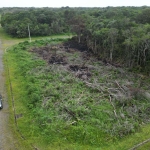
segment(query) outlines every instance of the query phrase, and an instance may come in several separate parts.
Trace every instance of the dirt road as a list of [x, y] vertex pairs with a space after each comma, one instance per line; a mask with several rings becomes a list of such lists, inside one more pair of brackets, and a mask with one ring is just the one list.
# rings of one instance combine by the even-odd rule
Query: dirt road
[[14, 145], [15, 141], [12, 134], [10, 130], [9, 119], [9, 115], [8, 102], [6, 96], [5, 89], [5, 85], [4, 68], [2, 58], [3, 57], [3, 53], [1, 39], [0, 41], [0, 94], [2, 95], [3, 99], [3, 107], [5, 107], [1, 110], [0, 111], [0, 150], [16, 150], [15, 146]]

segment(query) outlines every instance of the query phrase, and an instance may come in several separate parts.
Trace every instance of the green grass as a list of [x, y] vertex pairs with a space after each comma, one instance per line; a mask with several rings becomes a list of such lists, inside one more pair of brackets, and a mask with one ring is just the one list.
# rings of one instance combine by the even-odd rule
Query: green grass
[[[2, 49], [4, 50], [14, 45], [24, 41], [29, 41], [29, 38], [13, 38], [5, 32], [3, 28], [1, 26], [0, 29], [0, 36], [2, 44]], [[31, 41], [46, 39], [57, 39], [55, 38], [63, 39], [67, 39], [72, 37], [72, 35], [68, 33], [69, 34], [65, 33], [67, 34], [59, 35], [44, 36], [43, 37], [39, 36], [41, 37], [34, 37], [30, 38], [33, 40]]]
[[[71, 38], [72, 36], [72, 34], [70, 33], [65, 33], [63, 34], [54, 35], [48, 36], [42, 36], [32, 37], [31, 35], [31, 41], [34, 40], [32, 41], [36, 40], [50, 38]], [[0, 33], [2, 38], [3, 36], [3, 39], [7, 40], [11, 40], [15, 41], [13, 40], [24, 41], [28, 41], [26, 40], [30, 41], [29, 40], [28, 36], [27, 38], [17, 38], [13, 37], [13, 38], [5, 32], [3, 28], [1, 26], [0, 28]]]
[[[23, 117], [18, 120], [18, 124], [21, 131], [27, 138], [29, 142], [34, 144], [43, 149], [59, 149], [103, 149], [116, 149], [127, 150], [135, 144], [143, 140], [148, 137], [149, 133], [147, 129], [149, 129], [149, 126], [147, 126], [138, 133], [125, 137], [119, 140], [117, 136], [112, 137], [112, 136], [103, 132], [107, 126], [111, 126], [114, 121], [112, 120], [109, 121], [109, 117], [105, 111], [106, 110], [113, 111], [111, 106], [107, 99], [98, 99], [102, 95], [94, 90], [86, 87], [82, 82], [73, 76], [66, 73], [62, 71], [57, 71], [60, 69], [55, 66], [47, 66], [44, 62], [35, 56], [21, 49], [25, 49], [24, 45], [29, 48], [29, 45], [34, 46], [35, 44], [40, 46], [42, 42], [37, 41], [30, 44], [26, 42], [15, 47], [11, 50], [8, 51], [7, 56], [11, 70], [11, 78], [13, 87], [13, 91], [15, 96], [15, 103], [16, 109], [18, 114], [22, 113]], [[93, 102], [97, 99], [97, 106]], [[41, 145], [37, 144], [39, 140]]]
[[[10, 110], [9, 123], [10, 124], [9, 126], [11, 131], [12, 131], [14, 139], [15, 139], [15, 147], [21, 150], [32, 149], [29, 140], [23, 140], [20, 135], [17, 131], [16, 127], [15, 126], [14, 117], [11, 98], [10, 87], [9, 78], [8, 74], [7, 61], [6, 59], [8, 59], [5, 54], [3, 61], [5, 65], [5, 70], [4, 74], [6, 78], [7, 94], [9, 101], [9, 112]], [[8, 50], [10, 47], [23, 41], [28, 40], [28, 38], [21, 39], [15, 38], [13, 38], [8, 35], [4, 32], [3, 28], [0, 27], [0, 33], [1, 47], [4, 52], [5, 52], [6, 48]], [[63, 38], [67, 38], [67, 35], [55, 35], [51, 37], [34, 37], [33, 40], [35, 40], [43, 38], [47, 39], [50, 38], [58, 38], [56, 37]], [[15, 113], [19, 113], [21, 109], [21, 111], [26, 112], [25, 107], [21, 107], [23, 106], [18, 104], [15, 105], [17, 112]], [[10, 72], [12, 71], [13, 73], [14, 67], [13, 66], [11, 69], [10, 67]], [[14, 62], [11, 63], [14, 65]], [[10, 60], [11, 62], [11, 58], [10, 56]]]
[[[76, 117], [72, 116], [71, 117], [67, 124], [61, 119], [55, 118], [57, 115], [61, 118], [61, 114], [57, 114], [56, 108], [53, 103], [58, 103], [63, 95], [67, 93], [66, 97], [61, 100], [64, 105], [63, 101], [68, 100], [70, 101], [65, 103], [65, 107], [69, 107], [72, 106], [72, 110], [76, 111], [77, 115], [84, 107], [78, 110], [71, 104], [73, 99], [78, 99], [77, 94], [86, 89], [82, 83], [74, 82], [72, 84], [72, 89], [70, 89], [70, 84], [66, 83], [60, 83], [59, 79], [61, 74], [50, 73], [52, 74], [45, 75], [44, 71], [47, 69], [43, 62], [37, 59], [36, 63], [28, 53], [17, 50], [16, 46], [13, 51], [9, 51], [7, 55], [8, 61], [9, 59], [9, 64], [10, 68], [15, 68], [15, 70], [11, 70], [11, 79], [13, 87], [15, 98], [15, 102], [17, 113], [26, 114], [18, 120], [18, 124], [20, 129], [24, 134], [27, 139], [33, 143], [36, 141], [35, 145], [38, 140], [42, 141], [48, 146], [51, 142], [50, 146], [55, 145], [60, 147], [60, 145], [68, 145], [70, 142], [74, 148], [73, 143], [77, 143], [86, 147], [91, 144], [93, 146], [99, 143], [103, 143], [103, 138], [99, 138], [98, 135], [102, 136], [106, 135], [101, 132], [102, 131], [98, 131], [93, 127], [88, 126], [90, 125], [85, 126], [84, 122], [80, 121], [76, 115]], [[42, 109], [40, 99], [41, 92], [46, 97], [51, 98], [51, 102], [50, 100]], [[39, 70], [33, 70], [35, 76], [30, 75], [30, 69], [37, 68], [39, 65]], [[68, 125], [75, 120], [79, 124], [76, 128], [76, 126]], [[99, 132], [96, 139], [98, 141], [92, 141], [93, 137], [95, 140], [95, 135], [93, 135], [94, 131], [96, 135]], [[85, 98], [91, 92], [85, 91]], [[66, 86], [67, 91], [60, 91], [64, 89], [64, 86]], [[104, 105], [102, 108], [98, 108], [101, 112], [104, 108]], [[57, 106], [61, 109], [64, 109], [63, 106]], [[53, 123], [48, 124], [47, 120], [48, 120]], [[71, 78], [65, 82], [70, 82]], [[47, 79], [52, 82], [47, 83]], [[67, 113], [65, 117], [70, 117]], [[18, 77], [14, 77], [16, 73]], [[84, 98], [85, 101], [89, 99]], [[48, 69], [52, 72], [51, 68]], [[29, 72], [28, 76], [26, 72]], [[43, 88], [46, 91], [42, 91]], [[103, 118], [102, 114], [100, 117]], [[32, 119], [32, 124], [30, 123]], [[57, 89], [60, 89], [59, 92]], [[28, 126], [28, 129], [25, 128]], [[87, 117], [87, 121], [89, 120]], [[62, 95], [59, 94], [62, 93]], [[48, 147], [45, 148], [48, 149]]]
[[[41, 60], [36, 56], [28, 52], [28, 49], [35, 46], [42, 46], [48, 42], [52, 42], [49, 38], [47, 38], [40, 41], [36, 41], [31, 43], [27, 42], [17, 45], [13, 48], [9, 48], [7, 53], [5, 55], [5, 61], [7, 57], [10, 73], [15, 101], [16, 114], [22, 114], [22, 118], [18, 118], [18, 126], [20, 130], [26, 138], [26, 142], [23, 141], [23, 147], [27, 147], [31, 143], [43, 150], [68, 150], [127, 150], [137, 144], [149, 138], [150, 132], [150, 125], [142, 126], [141, 130], [133, 134], [130, 134], [120, 139], [116, 135], [114, 136], [104, 131], [109, 129], [115, 122], [114, 118], [110, 118], [106, 110], [113, 113], [113, 109], [109, 102], [107, 97], [100, 98], [102, 93], [87, 87], [83, 82], [72, 75], [60, 70], [60, 68], [55, 65], [47, 66], [45, 62]], [[11, 40], [11, 38], [6, 36], [3, 40], [3, 48], [6, 47], [7, 39], [13, 42], [18, 42], [22, 40], [18, 39]], [[8, 74], [6, 74], [8, 91], [9, 100], [10, 98], [9, 83], [8, 78]], [[110, 79], [106, 77], [106, 79], [103, 77], [99, 79], [101, 83]], [[13, 125], [13, 113], [11, 113], [11, 122]], [[61, 42], [58, 40], [52, 40], [53, 43]], [[148, 145], [148, 144], [140, 148], [144, 150]], [[113, 80], [115, 79], [116, 73], [114, 73]], [[77, 57], [77, 53], [75, 53], [75, 57]], [[11, 99], [9, 103], [11, 107]], [[96, 71], [96, 76], [99, 74]], [[15, 132], [16, 135], [20, 136]]]

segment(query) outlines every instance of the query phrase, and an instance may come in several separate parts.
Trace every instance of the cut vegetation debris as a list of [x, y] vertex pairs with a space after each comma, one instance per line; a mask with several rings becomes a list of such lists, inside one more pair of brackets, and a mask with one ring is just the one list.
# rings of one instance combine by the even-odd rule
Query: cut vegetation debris
[[[54, 41], [48, 40], [36, 41], [31, 43], [27, 42], [20, 43], [8, 51], [7, 55], [11, 72], [11, 77], [15, 98], [15, 102], [17, 113], [22, 114], [22, 118], [18, 118], [18, 125], [27, 138], [35, 140], [35, 144], [39, 146], [36, 142], [40, 140], [45, 142], [47, 146], [45, 149], [49, 149], [53, 147], [59, 147], [64, 150], [67, 146], [71, 149], [94, 149], [98, 148], [107, 149], [115, 142], [119, 142], [119, 138], [124, 139], [126, 136], [141, 130], [142, 125], [149, 123], [150, 119], [150, 86], [148, 77], [138, 74], [131, 73], [124, 69], [115, 67], [108, 63], [107, 64], [97, 59], [95, 56], [84, 49], [80, 49], [72, 47], [67, 44], [60, 44], [59, 40]], [[126, 149], [130, 149], [133, 145], [127, 144]], [[20, 109], [20, 104], [22, 109]]]

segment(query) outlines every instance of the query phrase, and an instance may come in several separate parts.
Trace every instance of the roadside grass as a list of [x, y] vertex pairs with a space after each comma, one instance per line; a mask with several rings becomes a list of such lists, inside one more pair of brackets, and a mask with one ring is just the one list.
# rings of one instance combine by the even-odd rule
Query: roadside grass
[[[135, 146], [136, 145], [150, 138], [150, 125], [144, 125], [146, 126], [142, 126], [140, 131], [137, 132], [133, 134], [129, 135], [122, 139], [118, 140], [115, 142], [109, 145], [108, 147], [104, 147], [103, 150], [129, 150]], [[146, 143], [148, 144], [145, 144], [141, 146], [138, 148], [136, 149], [139, 150], [148, 150], [147, 147], [150, 148], [148, 147], [150, 143]]]
[[[8, 69], [9, 69], [7, 65], [8, 65], [7, 59], [4, 55], [4, 65], [5, 71], [4, 73], [6, 81], [6, 88], [8, 101], [9, 107], [9, 128], [12, 133], [12, 134], [14, 141], [10, 141], [14, 143], [15, 147], [16, 148], [22, 150], [27, 150], [25, 149], [31, 150], [32, 148], [28, 141], [23, 139], [22, 138], [19, 133], [18, 131], [18, 127], [17, 129], [16, 126], [14, 118], [15, 117], [14, 114], [14, 110], [12, 102], [12, 94], [10, 88], [10, 82], [9, 78]], [[9, 72], [13, 71], [13, 69], [12, 67], [9, 71], [11, 71]]]
[[[14, 141], [14, 143], [15, 147], [20, 150], [27, 150], [33, 149], [30, 144], [31, 144], [30, 141], [22, 139], [19, 133], [18, 134], [18, 130], [15, 125], [14, 119], [14, 115], [12, 103], [12, 99], [10, 91], [10, 84], [8, 72], [7, 60], [9, 59], [11, 62], [12, 57], [7, 57], [5, 53], [3, 58], [4, 66], [5, 72], [4, 70], [4, 75], [6, 79], [6, 87], [7, 95], [9, 106], [9, 115], [10, 113], [9, 120], [9, 128], [11, 131], [13, 135], [15, 143]], [[24, 41], [27, 40], [28, 40], [28, 38], [24, 38], [20, 39], [16, 38], [13, 38], [7, 34], [5, 32], [1, 26], [0, 28], [0, 33], [1, 47], [4, 52], [14, 45]], [[43, 39], [54, 38], [59, 38], [57, 37], [64, 39], [62, 38], [66, 38], [71, 37], [70, 34], [65, 34], [67, 35], [55, 35], [48, 37], [35, 37], [31, 40]], [[25, 107], [21, 107], [22, 105], [23, 104], [19, 104], [14, 106], [18, 108], [16, 108], [16, 113], [19, 113], [21, 109], [21, 111], [26, 112], [26, 111]], [[12, 67], [11, 69], [10, 67], [10, 72], [14, 70], [14, 67]], [[11, 63], [14, 65], [14, 62]], [[26, 127], [28, 130], [27, 126]], [[17, 94], [16, 95], [17, 97]]]
[[150, 142], [146, 143], [143, 145], [142, 145], [138, 148], [136, 149], [139, 150], [149, 150], [150, 146], [150, 143], [148, 143]]
[[[120, 139], [116, 135], [115, 137], [102, 131], [105, 130], [115, 122], [114, 118], [111, 119], [109, 115], [107, 115], [106, 110], [113, 113], [113, 109], [108, 100], [108, 98], [100, 98], [102, 94], [94, 90], [86, 87], [82, 81], [68, 73], [61, 71], [57, 65], [53, 65], [49, 66], [35, 55], [28, 52], [26, 50], [33, 46], [39, 46], [43, 45], [44, 40], [42, 41], [36, 41], [31, 43], [25, 42], [14, 47], [9, 50], [5, 57], [9, 60], [9, 65], [11, 74], [11, 78], [15, 100], [16, 113], [23, 115], [17, 119], [19, 128], [23, 134], [28, 140], [29, 143], [31, 143], [44, 150], [54, 149], [55, 150], [59, 149], [86, 150], [126, 150], [132, 147], [136, 144], [148, 138], [150, 130], [149, 132], [150, 125], [147, 125], [137, 132], [126, 136]], [[116, 71], [108, 72], [108, 75], [100, 78], [99, 79], [101, 83], [105, 83], [105, 80], [116, 79], [117, 75]], [[94, 74], [98, 77], [99, 72], [95, 71]], [[75, 53], [75, 58], [77, 58], [77, 53]], [[55, 39], [51, 42], [55, 43]], [[113, 74], [111, 78], [109, 74]]]

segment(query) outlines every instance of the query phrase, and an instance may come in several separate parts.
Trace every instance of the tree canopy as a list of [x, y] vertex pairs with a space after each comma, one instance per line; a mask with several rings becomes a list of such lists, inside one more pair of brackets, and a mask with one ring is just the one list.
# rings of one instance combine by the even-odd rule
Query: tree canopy
[[18, 8], [10, 9], [9, 8], [7, 12], [6, 9], [1, 9], [2, 16], [1, 19], [1, 24], [7, 33], [15, 37], [28, 37], [28, 25], [30, 26], [31, 36], [43, 36], [55, 34], [59, 34], [68, 32], [72, 32], [76, 34], [78, 43], [86, 45], [87, 49], [92, 52], [100, 58], [110, 63], [114, 63], [118, 65], [122, 65], [126, 67], [133, 68], [140, 71], [143, 71], [149, 74], [150, 72], [150, 7], [143, 6], [145, 7], [117, 7], [95, 8], [71, 8], [67, 7], [57, 8], [24, 8], [20, 9]]

